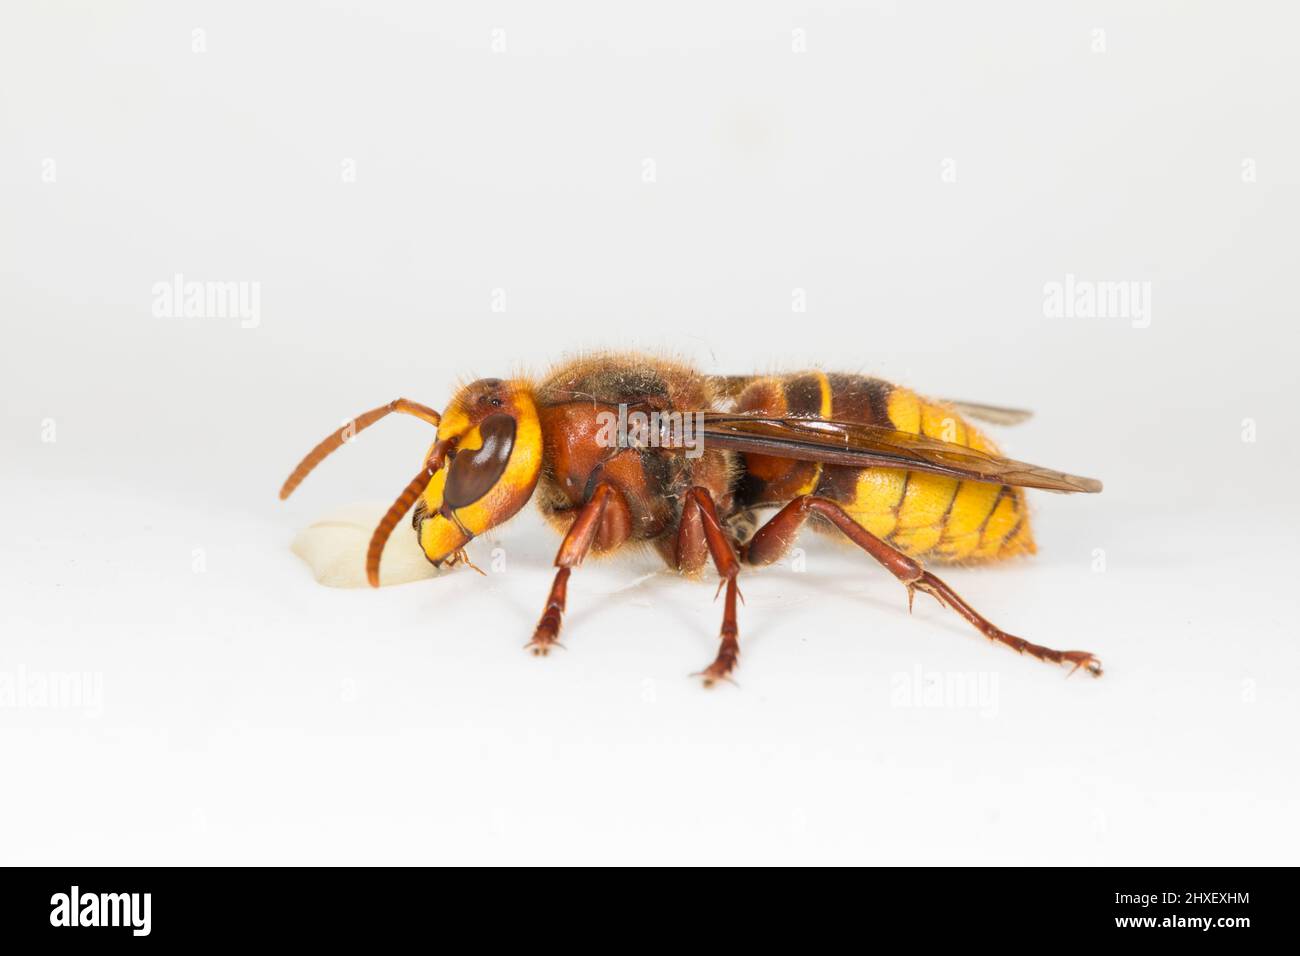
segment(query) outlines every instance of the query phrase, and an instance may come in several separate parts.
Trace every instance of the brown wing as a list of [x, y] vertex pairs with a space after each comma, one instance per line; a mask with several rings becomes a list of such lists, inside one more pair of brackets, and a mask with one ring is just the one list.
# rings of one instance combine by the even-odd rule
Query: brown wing
[[965, 416], [989, 423], [1008, 426], [1022, 423], [1032, 417], [1033, 412], [1029, 410], [1017, 409], [958, 400], [944, 399], [943, 403], [950, 406]]
[[856, 467], [890, 467], [939, 474], [957, 478], [1062, 492], [1100, 492], [1102, 482], [1010, 459], [952, 443], [869, 424], [809, 418], [771, 417], [703, 412], [703, 446], [757, 454]]

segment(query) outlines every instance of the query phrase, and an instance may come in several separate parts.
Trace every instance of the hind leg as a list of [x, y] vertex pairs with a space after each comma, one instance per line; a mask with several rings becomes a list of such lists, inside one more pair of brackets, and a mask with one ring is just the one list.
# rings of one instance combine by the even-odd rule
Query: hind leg
[[812, 496], [803, 496], [793, 500], [757, 531], [743, 551], [747, 563], [758, 565], [769, 564], [778, 559], [792, 544], [810, 514], [816, 513], [828, 520], [856, 545], [864, 550], [894, 575], [907, 588], [910, 608], [915, 591], [919, 590], [932, 596], [942, 605], [958, 613], [988, 638], [1043, 661], [1072, 666], [1071, 673], [1082, 667], [1094, 676], [1101, 676], [1101, 662], [1090, 653], [1081, 651], [1060, 651], [1032, 643], [1002, 631], [977, 612], [939, 578], [924, 569], [921, 564], [869, 532], [859, 524], [837, 503], [829, 499]]

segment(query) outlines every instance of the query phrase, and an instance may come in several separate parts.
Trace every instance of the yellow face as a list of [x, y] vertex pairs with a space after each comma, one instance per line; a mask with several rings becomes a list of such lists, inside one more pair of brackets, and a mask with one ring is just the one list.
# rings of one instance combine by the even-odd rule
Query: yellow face
[[421, 548], [436, 565], [460, 551], [474, 537], [506, 521], [520, 510], [533, 494], [542, 466], [542, 443], [540, 423], [529, 386], [525, 382], [482, 379], [461, 390], [442, 415], [436, 441], [448, 448], [445, 465], [435, 473], [417, 505], [417, 526]]

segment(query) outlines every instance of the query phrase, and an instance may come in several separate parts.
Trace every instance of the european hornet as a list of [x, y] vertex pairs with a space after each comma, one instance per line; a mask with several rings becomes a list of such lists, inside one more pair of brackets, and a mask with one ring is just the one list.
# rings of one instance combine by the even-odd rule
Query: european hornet
[[[991, 623], [920, 563], [989, 563], [1035, 552], [1023, 488], [1098, 493], [1101, 482], [1008, 459], [967, 418], [1012, 425], [1029, 413], [971, 403], [928, 400], [903, 387], [870, 377], [814, 371], [785, 375], [709, 376], [678, 362], [637, 354], [600, 354], [566, 361], [542, 379], [481, 379], [461, 389], [441, 415], [423, 404], [400, 398], [363, 414], [319, 443], [292, 472], [279, 493], [282, 499], [350, 436], [392, 413], [412, 414], [438, 429], [420, 468], [373, 531], [366, 559], [367, 580], [378, 587], [382, 548], [399, 521], [410, 509], [421, 549], [434, 566], [463, 562], [469, 541], [510, 519], [532, 498], [563, 538], [555, 562], [557, 573], [528, 649], [541, 656], [557, 645], [571, 572], [591, 553], [610, 553], [633, 543], [649, 543], [677, 572], [698, 577], [710, 558], [726, 590], [719, 652], [701, 675], [707, 686], [730, 677], [739, 656], [737, 613], [741, 565], [769, 565], [786, 553], [809, 518], [816, 529], [842, 535], [885, 567], [908, 591], [909, 609], [916, 590], [930, 595], [992, 640], [1042, 660], [1101, 675], [1101, 661], [1085, 651], [1059, 651], [1010, 635]], [[778, 509], [760, 526], [755, 515], [764, 509]]]

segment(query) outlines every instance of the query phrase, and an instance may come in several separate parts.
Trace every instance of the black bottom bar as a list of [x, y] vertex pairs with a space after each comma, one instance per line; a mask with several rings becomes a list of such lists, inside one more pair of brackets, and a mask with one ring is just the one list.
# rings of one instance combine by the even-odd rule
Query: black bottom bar
[[418, 869], [54, 869], [3, 870], [0, 918], [6, 942], [148, 945], [146, 941], [220, 943], [276, 941], [383, 944], [423, 937], [433, 946], [470, 932], [497, 946], [514, 932], [533, 946], [583, 940], [611, 945], [685, 942], [685, 932], [704, 944], [710, 920], [713, 932], [730, 947], [752, 936], [770, 943], [780, 934], [797, 933], [811, 945], [846, 937], [867, 946], [911, 939], [920, 947], [946, 940], [982, 945], [1104, 938], [1183, 948], [1190, 945], [1234, 946], [1290, 936], [1293, 871], [1270, 869], [907, 869], [768, 874], [605, 874], [593, 882], [578, 870], [564, 875], [455, 873]]

